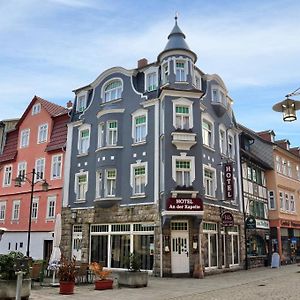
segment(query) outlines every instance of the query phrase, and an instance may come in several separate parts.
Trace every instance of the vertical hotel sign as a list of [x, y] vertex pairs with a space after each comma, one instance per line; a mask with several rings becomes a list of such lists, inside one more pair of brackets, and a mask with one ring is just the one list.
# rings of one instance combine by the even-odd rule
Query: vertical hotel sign
[[233, 168], [233, 164], [231, 163], [226, 163], [224, 166], [224, 170], [225, 194], [225, 199], [228, 200], [234, 200], [234, 187]]

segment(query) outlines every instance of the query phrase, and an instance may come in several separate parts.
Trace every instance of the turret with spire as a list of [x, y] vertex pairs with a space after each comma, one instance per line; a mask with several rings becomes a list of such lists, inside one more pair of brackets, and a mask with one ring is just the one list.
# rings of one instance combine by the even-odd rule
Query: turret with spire
[[179, 50], [183, 50], [189, 52], [190, 55], [193, 60], [194, 64], [195, 63], [197, 59], [197, 55], [192, 51], [190, 49], [185, 40], [185, 35], [177, 24], [178, 16], [176, 13], [175, 20], [175, 24], [171, 32], [168, 36], [168, 41], [164, 49], [158, 56], [158, 60], [159, 62], [162, 58], [163, 54], [170, 51]]

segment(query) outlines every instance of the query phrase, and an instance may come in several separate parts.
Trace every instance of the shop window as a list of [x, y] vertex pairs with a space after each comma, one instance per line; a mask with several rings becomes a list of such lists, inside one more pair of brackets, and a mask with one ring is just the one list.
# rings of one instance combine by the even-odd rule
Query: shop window
[[256, 236], [251, 236], [249, 239], [248, 247], [247, 252], [248, 250], [248, 255], [251, 256], [265, 255], [266, 253], [266, 246], [265, 242], [261, 236], [255, 235]]

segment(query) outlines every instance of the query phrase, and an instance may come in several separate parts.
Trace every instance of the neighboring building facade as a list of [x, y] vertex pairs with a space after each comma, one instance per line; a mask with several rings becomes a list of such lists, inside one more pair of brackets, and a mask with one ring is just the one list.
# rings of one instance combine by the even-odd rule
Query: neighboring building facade
[[19, 119], [8, 119], [0, 121], [0, 154], [2, 154], [4, 145], [5, 145], [6, 136], [7, 132], [14, 129]]
[[[31, 181], [33, 168], [39, 176], [34, 187], [33, 202], [31, 214], [31, 225], [30, 256], [36, 259], [48, 259], [52, 250], [52, 235], [56, 214], [61, 212], [63, 177], [64, 147], [66, 143], [68, 115], [67, 109], [35, 96], [16, 125], [16, 129], [8, 132], [3, 152], [0, 156], [0, 225], [8, 229], [0, 242], [0, 253], [7, 253], [11, 251], [20, 251], [26, 254], [29, 225], [31, 189], [31, 184], [26, 181], [19, 187], [15, 187], [14, 180], [17, 176], [26, 177]], [[43, 192], [41, 185], [44, 179], [50, 184], [48, 192]]]
[[281, 258], [282, 263], [290, 263], [300, 259], [300, 213], [299, 209], [300, 197], [300, 152], [299, 148], [289, 148], [289, 140], [284, 140], [276, 141], [274, 131], [265, 131], [257, 133], [264, 139], [273, 143], [273, 156], [274, 170], [266, 172], [267, 185], [269, 192], [269, 214], [271, 233], [271, 239], [272, 251], [278, 252]]
[[[79, 261], [100, 261], [109, 268], [124, 269], [126, 256], [131, 252], [135, 252], [141, 256], [142, 269], [151, 270], [161, 276], [191, 274], [199, 263], [205, 267], [207, 271], [238, 266], [244, 261], [241, 246], [243, 239], [243, 217], [241, 213], [241, 194], [239, 144], [238, 134], [232, 110], [232, 101], [221, 78], [217, 75], [207, 75], [195, 66], [197, 55], [186, 45], [185, 36], [178, 26], [176, 21], [165, 48], [159, 55], [156, 62], [149, 64], [146, 59], [139, 60], [137, 69], [127, 70], [119, 67], [106, 70], [92, 83], [75, 91], [76, 97], [71, 121], [68, 125], [68, 132], [65, 168], [65, 187], [62, 213], [63, 227], [61, 247], [65, 253], [76, 256]], [[221, 215], [223, 211], [230, 212], [234, 217], [235, 225], [225, 228], [221, 227]], [[224, 165], [230, 164], [232, 179], [225, 192]], [[226, 191], [231, 199], [225, 197]]]
[[246, 231], [245, 233], [247, 246], [247, 267], [250, 268], [266, 265], [270, 263], [271, 252], [270, 227], [268, 217], [268, 195], [266, 173], [269, 170], [273, 170], [273, 158], [272, 154], [273, 150], [273, 143], [264, 140], [251, 130], [239, 124], [240, 131], [242, 131], [240, 135], [240, 143], [243, 189], [243, 198], [245, 215]]

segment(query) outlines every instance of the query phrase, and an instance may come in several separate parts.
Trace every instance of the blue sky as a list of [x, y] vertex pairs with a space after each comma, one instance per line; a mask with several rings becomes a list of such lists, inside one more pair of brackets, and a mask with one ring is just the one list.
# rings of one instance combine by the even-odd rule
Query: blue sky
[[[157, 56], [163, 49], [173, 25], [175, 12], [179, 12], [179, 25], [185, 34], [188, 45], [198, 56], [197, 66], [207, 74], [217, 73], [222, 77], [234, 102], [234, 109], [237, 121], [256, 131], [271, 129], [275, 131], [277, 139], [288, 138], [293, 146], [300, 146], [300, 111], [297, 122], [283, 123], [281, 114], [272, 111], [273, 104], [284, 99], [285, 95], [300, 87], [300, 28], [299, 24], [300, 2], [295, 0], [249, 1], [216, 1], [120, 0], [107, 1], [98, 0], [0, 0], [0, 101], [2, 105], [0, 119], [19, 117], [35, 94], [39, 96], [62, 105], [74, 98], [72, 90], [90, 83], [105, 69], [115, 66], [122, 66], [129, 69], [135, 68], [138, 59], [145, 57], [151, 62], [156, 60]], [[300, 100], [299, 96], [294, 99]]]

